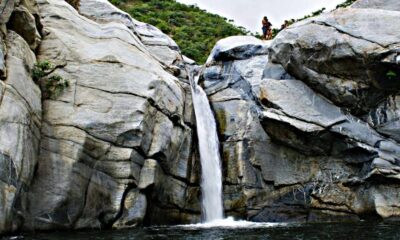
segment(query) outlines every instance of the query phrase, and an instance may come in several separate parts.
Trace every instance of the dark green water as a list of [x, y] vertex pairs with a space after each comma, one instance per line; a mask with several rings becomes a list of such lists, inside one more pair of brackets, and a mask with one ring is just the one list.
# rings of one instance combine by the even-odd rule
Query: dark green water
[[360, 222], [358, 223], [300, 224], [278, 225], [263, 227], [241, 228], [207, 228], [185, 227], [160, 227], [140, 228], [131, 230], [109, 231], [104, 231], [98, 232], [94, 231], [78, 232], [65, 232], [39, 233], [17, 237], [6, 237], [2, 239], [46, 240], [128, 240], [137, 239], [141, 240], [146, 239], [178, 239], [193, 240], [204, 239], [208, 240], [219, 239], [236, 239], [243, 240], [248, 239], [305, 240], [328, 240], [332, 239], [343, 240], [358, 240], [393, 239], [400, 240], [400, 223], [376, 223]]

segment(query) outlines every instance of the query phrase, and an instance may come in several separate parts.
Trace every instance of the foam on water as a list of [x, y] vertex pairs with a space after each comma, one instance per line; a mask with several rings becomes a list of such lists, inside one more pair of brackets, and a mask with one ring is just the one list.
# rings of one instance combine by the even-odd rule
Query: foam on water
[[241, 220], [239, 220], [235, 221], [233, 217], [228, 217], [228, 218], [216, 220], [209, 222], [196, 224], [180, 225], [176, 226], [179, 228], [188, 229], [210, 229], [214, 228], [229, 229], [238, 229], [242, 228], [246, 229], [253, 228], [261, 228], [282, 227], [286, 227], [290, 225], [291, 224], [285, 223], [259, 223]]

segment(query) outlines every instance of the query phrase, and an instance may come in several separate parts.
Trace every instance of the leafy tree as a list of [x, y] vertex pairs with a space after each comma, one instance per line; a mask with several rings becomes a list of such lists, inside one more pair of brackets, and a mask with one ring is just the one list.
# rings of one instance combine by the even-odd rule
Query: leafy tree
[[233, 25], [233, 21], [215, 14], [209, 13], [195, 5], [187, 5], [179, 3], [174, 0], [110, 0], [110, 2], [127, 12], [134, 18], [140, 21], [148, 23], [155, 26], [173, 38], [181, 48], [183, 54], [193, 59], [199, 63], [204, 63], [212, 49], [218, 40], [234, 35], [245, 35], [250, 33], [244, 28]]
[[344, 8], [349, 6], [355, 2], [357, 0], [346, 0], [346, 1], [336, 6], [336, 9], [340, 8]]

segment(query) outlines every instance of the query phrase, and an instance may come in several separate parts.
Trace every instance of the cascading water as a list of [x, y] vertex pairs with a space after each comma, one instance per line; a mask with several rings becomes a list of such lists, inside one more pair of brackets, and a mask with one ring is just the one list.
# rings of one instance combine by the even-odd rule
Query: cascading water
[[204, 90], [197, 84], [202, 71], [200, 69], [200, 73], [194, 75], [194, 71], [189, 71], [190, 81], [196, 118], [201, 164], [201, 173], [202, 209], [203, 218], [205, 222], [211, 222], [223, 219], [222, 186], [222, 175], [219, 148], [219, 142], [217, 132], [215, 119], [206, 94]]

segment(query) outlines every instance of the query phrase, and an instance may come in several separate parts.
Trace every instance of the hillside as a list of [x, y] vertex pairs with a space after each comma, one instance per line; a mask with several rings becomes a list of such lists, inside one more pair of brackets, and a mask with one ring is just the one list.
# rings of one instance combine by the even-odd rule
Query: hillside
[[199, 63], [204, 63], [211, 50], [217, 41], [228, 36], [239, 35], [244, 35], [249, 32], [242, 27], [238, 27], [232, 24], [232, 20], [229, 20], [218, 15], [209, 13], [196, 6], [190, 6], [176, 2], [175, 0], [166, 0], [162, 1], [154, 0], [111, 0], [112, 3], [130, 14], [133, 18], [153, 25], [172, 37], [180, 47], [184, 55], [195, 60]]

